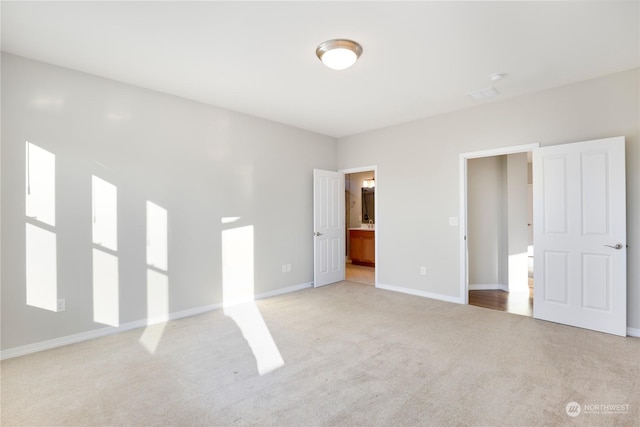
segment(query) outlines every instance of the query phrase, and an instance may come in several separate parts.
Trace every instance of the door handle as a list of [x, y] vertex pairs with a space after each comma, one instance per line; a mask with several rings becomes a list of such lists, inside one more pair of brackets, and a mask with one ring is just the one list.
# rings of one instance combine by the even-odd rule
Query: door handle
[[605, 245], [603, 246], [609, 247], [614, 249], [619, 250], [623, 248], [623, 245], [619, 243], [615, 244], [617, 245]]
[[323, 235], [323, 233], [317, 232], [316, 233], [315, 231], [314, 236], [319, 236]]

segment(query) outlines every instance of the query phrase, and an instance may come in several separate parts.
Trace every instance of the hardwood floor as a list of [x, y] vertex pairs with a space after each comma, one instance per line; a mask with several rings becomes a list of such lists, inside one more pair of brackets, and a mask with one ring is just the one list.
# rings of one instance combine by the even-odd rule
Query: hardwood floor
[[522, 315], [533, 316], [533, 284], [530, 278], [529, 285], [529, 292], [519, 293], [500, 291], [502, 290], [481, 290], [469, 291], [469, 304], [476, 306], [513, 313]]

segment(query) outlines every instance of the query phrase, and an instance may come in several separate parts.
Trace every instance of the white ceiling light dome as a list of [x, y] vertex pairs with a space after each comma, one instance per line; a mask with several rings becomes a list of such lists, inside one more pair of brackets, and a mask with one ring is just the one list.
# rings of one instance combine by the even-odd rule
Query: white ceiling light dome
[[323, 42], [316, 49], [316, 56], [322, 61], [324, 65], [334, 70], [343, 70], [348, 68], [355, 64], [355, 63], [362, 53], [363, 50], [361, 45], [354, 41], [346, 39], [334, 39]]

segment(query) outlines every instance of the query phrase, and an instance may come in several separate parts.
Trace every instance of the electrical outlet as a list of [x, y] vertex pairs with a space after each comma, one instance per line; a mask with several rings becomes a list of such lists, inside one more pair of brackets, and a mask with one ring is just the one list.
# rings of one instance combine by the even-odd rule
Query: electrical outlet
[[286, 268], [287, 272], [291, 272], [291, 264], [287, 264]]
[[286, 273], [287, 271], [286, 264], [283, 264], [281, 269], [283, 273]]
[[420, 272], [422, 276], [425, 276], [426, 274], [426, 266], [422, 266]]
[[55, 311], [60, 312], [65, 311], [66, 307], [66, 302], [64, 298], [57, 300], [57, 310]]

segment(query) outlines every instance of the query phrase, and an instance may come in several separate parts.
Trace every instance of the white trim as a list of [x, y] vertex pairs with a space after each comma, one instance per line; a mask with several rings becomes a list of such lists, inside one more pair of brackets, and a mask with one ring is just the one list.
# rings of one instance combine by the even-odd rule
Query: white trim
[[147, 326], [147, 320], [140, 320], [121, 325], [118, 327], [107, 327], [49, 340], [26, 345], [1, 351], [0, 359], [3, 360], [41, 351], [63, 346], [109, 335]]
[[460, 156], [470, 159], [473, 158], [477, 158], [488, 157], [526, 152], [532, 151], [540, 147], [540, 143], [530, 143], [521, 145], [490, 149], [477, 151], [473, 152], [461, 153]]
[[459, 297], [452, 296], [433, 293], [414, 289], [378, 283], [376, 285], [377, 288], [406, 294], [434, 299], [452, 303], [462, 303]]
[[627, 336], [636, 337], [640, 337], [640, 329], [636, 328], [627, 327]]
[[478, 290], [501, 290], [507, 292], [509, 292], [508, 286], [503, 284], [470, 284], [468, 285], [468, 289], [469, 291]]
[[[0, 360], [3, 360], [63, 346], [128, 331], [134, 329], [143, 328], [149, 325], [166, 321], [167, 319], [154, 318], [156, 319], [144, 319], [126, 323], [116, 327], [106, 327], [49, 340], [30, 344], [1, 351], [0, 354]], [[217, 303], [193, 308], [168, 314], [168, 320], [175, 320], [196, 315], [201, 314], [219, 309], [223, 307], [223, 303]], [[305, 283], [288, 287], [255, 295], [254, 300], [263, 299], [312, 287], [312, 283]]]
[[461, 304], [468, 304], [468, 265], [467, 230], [467, 163], [468, 159], [487, 157], [533, 151], [539, 148], [540, 143], [533, 143], [516, 146], [506, 147], [463, 153], [459, 154], [459, 186], [460, 190], [459, 213], [459, 225], [460, 247], [459, 257], [460, 261], [460, 272], [459, 276], [460, 284], [460, 295], [459, 299]]
[[307, 288], [313, 287], [313, 282], [305, 283], [284, 288], [274, 290], [252, 296], [248, 296], [239, 298], [232, 300], [226, 301], [222, 304], [220, 304], [220, 307], [231, 307], [237, 305], [249, 303], [254, 301], [272, 297], [288, 293], [293, 292]]
[[313, 287], [313, 282], [305, 283], [284, 288], [282, 288], [255, 295], [255, 300], [264, 299], [280, 295], [297, 291], [304, 289]]
[[[379, 194], [379, 174], [377, 165], [340, 169], [339, 172], [341, 172], [345, 175], [348, 174], [374, 171], [375, 186], [376, 188], [374, 200], [375, 224], [374, 244], [375, 252], [374, 281], [374, 286], [378, 288], [378, 268], [379, 262], [378, 258], [379, 252], [378, 238], [379, 220], [379, 210], [378, 206]], [[346, 235], [346, 217], [345, 219], [345, 237]], [[345, 272], [345, 279], [346, 277], [346, 270]], [[345, 246], [347, 244], [345, 240]]]

